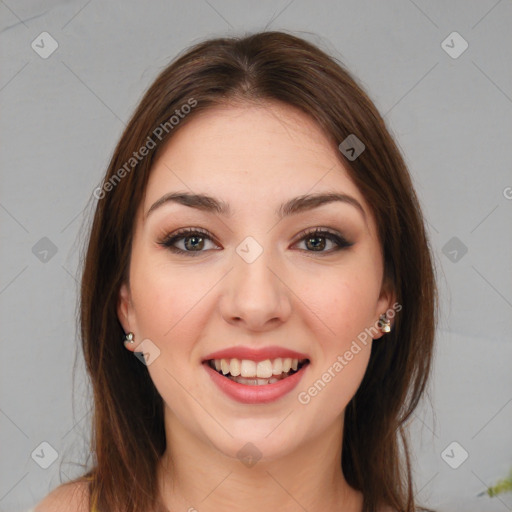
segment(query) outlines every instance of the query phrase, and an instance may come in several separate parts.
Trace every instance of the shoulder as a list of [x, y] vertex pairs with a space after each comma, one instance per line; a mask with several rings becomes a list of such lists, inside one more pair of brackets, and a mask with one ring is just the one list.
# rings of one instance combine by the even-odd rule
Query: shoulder
[[78, 481], [60, 485], [50, 493], [34, 508], [34, 512], [89, 512], [89, 486], [88, 482]]

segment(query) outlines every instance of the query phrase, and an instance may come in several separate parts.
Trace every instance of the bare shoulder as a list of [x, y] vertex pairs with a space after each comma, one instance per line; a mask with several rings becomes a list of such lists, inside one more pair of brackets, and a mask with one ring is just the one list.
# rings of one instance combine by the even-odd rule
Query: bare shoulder
[[72, 482], [61, 485], [48, 494], [34, 509], [35, 512], [89, 512], [89, 489], [88, 482]]

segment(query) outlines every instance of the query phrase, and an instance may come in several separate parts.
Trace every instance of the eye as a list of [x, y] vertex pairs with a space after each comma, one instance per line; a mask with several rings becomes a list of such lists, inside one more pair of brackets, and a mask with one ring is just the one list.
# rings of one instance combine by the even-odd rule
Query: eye
[[[302, 232], [297, 236], [300, 236], [299, 242], [305, 242], [307, 248], [312, 248], [309, 252], [316, 252], [324, 254], [335, 252], [353, 245], [353, 243], [348, 242], [342, 235], [324, 228], [316, 227], [318, 228], [309, 229]], [[326, 243], [325, 239], [335, 246], [333, 249], [325, 251]]]
[[[167, 236], [158, 243], [173, 252], [179, 254], [186, 254], [192, 256], [196, 256], [205, 252], [205, 242], [213, 242], [213, 237], [209, 232], [200, 228], [183, 228], [172, 234]], [[313, 252], [327, 254], [352, 246], [353, 244], [349, 242], [341, 235], [326, 228], [317, 228], [305, 230], [298, 235], [301, 237], [295, 245], [300, 242], [305, 242], [307, 248], [305, 252]], [[325, 240], [329, 241], [334, 247], [330, 250], [325, 251], [326, 244]], [[176, 246], [177, 242], [184, 242], [181, 248]]]
[[[180, 254], [186, 253], [195, 256], [206, 251], [201, 250], [205, 247], [205, 241], [212, 241], [212, 237], [209, 232], [200, 228], [184, 228], [168, 236], [158, 243], [173, 252]], [[181, 242], [183, 240], [184, 242], [183, 249], [176, 246], [177, 242]]]

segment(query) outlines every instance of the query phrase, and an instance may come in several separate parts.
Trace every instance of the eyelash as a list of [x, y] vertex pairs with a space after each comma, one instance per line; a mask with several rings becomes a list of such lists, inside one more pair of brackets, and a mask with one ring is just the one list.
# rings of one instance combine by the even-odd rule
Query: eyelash
[[[162, 240], [157, 243], [165, 247], [174, 253], [189, 255], [195, 257], [207, 251], [185, 251], [174, 246], [177, 241], [197, 235], [201, 238], [205, 238], [211, 241], [215, 241], [209, 232], [200, 228], [183, 228], [172, 234], [167, 236]], [[343, 249], [351, 247], [354, 244], [349, 242], [342, 236], [325, 228], [317, 227], [311, 229], [307, 229], [298, 234], [299, 238], [296, 243], [301, 242], [305, 239], [310, 238], [325, 238], [331, 240], [337, 247], [328, 251], [304, 251], [323, 255], [333, 253]]]

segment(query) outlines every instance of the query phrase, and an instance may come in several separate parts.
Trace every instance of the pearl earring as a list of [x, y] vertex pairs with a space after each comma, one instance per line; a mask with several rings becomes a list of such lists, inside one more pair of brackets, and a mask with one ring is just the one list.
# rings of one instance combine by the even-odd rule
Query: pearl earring
[[384, 333], [389, 333], [391, 330], [391, 323], [386, 314], [384, 312], [379, 318], [379, 326]]
[[135, 343], [134, 338], [134, 334], [131, 332], [130, 332], [125, 335], [124, 345], [132, 345]]

